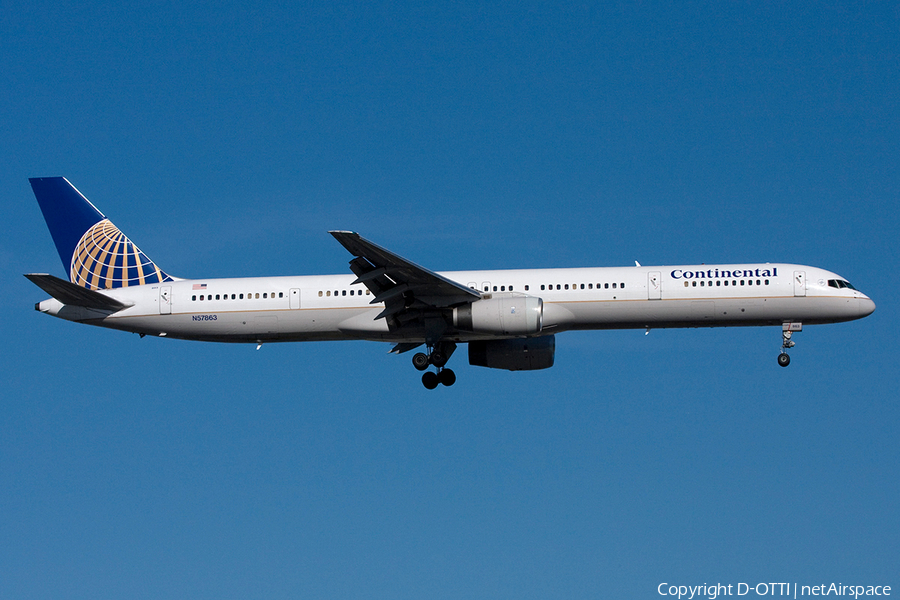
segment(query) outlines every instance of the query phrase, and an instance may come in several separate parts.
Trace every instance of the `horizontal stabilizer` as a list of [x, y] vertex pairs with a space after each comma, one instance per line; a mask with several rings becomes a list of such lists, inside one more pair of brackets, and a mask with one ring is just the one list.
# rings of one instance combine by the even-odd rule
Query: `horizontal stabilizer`
[[121, 302], [102, 293], [85, 288], [48, 274], [25, 274], [26, 277], [51, 296], [64, 304], [68, 305], [100, 310], [115, 312], [131, 306]]

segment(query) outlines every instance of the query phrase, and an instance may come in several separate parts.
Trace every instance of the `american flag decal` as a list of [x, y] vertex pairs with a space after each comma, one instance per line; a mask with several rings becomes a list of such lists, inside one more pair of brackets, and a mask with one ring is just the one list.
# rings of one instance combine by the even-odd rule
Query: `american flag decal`
[[207, 288], [207, 284], [203, 283], [204, 284], [193, 284], [192, 289], [195, 290], [202, 290]]

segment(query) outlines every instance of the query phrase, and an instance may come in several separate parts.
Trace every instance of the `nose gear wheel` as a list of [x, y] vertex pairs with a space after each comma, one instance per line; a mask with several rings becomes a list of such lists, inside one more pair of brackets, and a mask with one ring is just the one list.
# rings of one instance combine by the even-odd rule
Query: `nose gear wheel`
[[787, 367], [790, 363], [791, 360], [789, 355], [787, 354], [787, 350], [795, 346], [795, 342], [791, 339], [794, 332], [802, 331], [802, 323], [784, 322], [782, 329], [782, 336], [783, 340], [781, 352], [778, 357], [778, 364], [782, 367]]

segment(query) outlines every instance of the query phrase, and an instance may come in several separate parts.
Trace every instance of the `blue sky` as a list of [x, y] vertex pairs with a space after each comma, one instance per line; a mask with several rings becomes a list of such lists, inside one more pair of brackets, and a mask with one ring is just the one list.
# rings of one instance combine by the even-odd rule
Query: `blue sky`
[[[900, 586], [898, 347], [895, 288], [900, 180], [900, 14], [892, 3], [623, 3], [564, 5], [541, 3], [72, 3], [6, 2], [0, 19], [0, 187], [6, 234], [0, 238], [0, 266], [8, 303], [0, 427], [0, 598], [652, 598], [659, 584], [795, 582]], [[45, 295], [20, 275], [40, 270], [65, 275], [26, 178], [65, 175], [169, 274], [190, 277], [347, 273], [348, 254], [325, 232], [350, 228], [419, 263], [436, 270], [773, 261], [815, 265], [840, 273], [873, 298], [879, 309], [864, 321], [804, 329], [787, 370], [777, 367], [778, 328], [568, 333], [558, 337], [556, 365], [546, 372], [512, 373], [468, 367], [463, 351], [452, 360], [459, 382], [427, 393], [406, 357], [387, 356], [387, 345], [354, 343], [230, 346], [145, 338], [66, 323], [31, 310]]]

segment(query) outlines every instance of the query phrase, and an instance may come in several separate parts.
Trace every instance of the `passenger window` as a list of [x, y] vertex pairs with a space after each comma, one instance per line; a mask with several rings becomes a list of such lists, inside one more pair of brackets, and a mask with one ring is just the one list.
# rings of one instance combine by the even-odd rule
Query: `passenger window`
[[329, 290], [327, 291], [326, 292], [326, 297], [330, 297], [331, 295], [331, 291]]
[[506, 291], [505, 288], [505, 286], [501, 286], [501, 291]]
[[265, 300], [268, 296], [267, 293], [263, 293], [263, 297]]
[[569, 288], [569, 284], [565, 284], [565, 286], [564, 286], [567, 291]]
[[588, 289], [593, 289], [593, 284], [591, 283], [588, 284]]
[[740, 285], [743, 286], [745, 285], [745, 280], [740, 280]]
[[692, 281], [692, 287], [697, 287], [697, 281], [696, 280]]
[[605, 283], [604, 286], [605, 289], [609, 289], [609, 283]]
[[585, 289], [585, 284], [580, 284], [580, 289], [583, 289], [581, 290]]
[[620, 289], [624, 289], [625, 287], [625, 283], [620, 283]]
[[540, 288], [542, 291], [545, 290], [545, 285], [543, 284], [541, 284], [541, 288]]
[[769, 281], [768, 279], [764, 281], [765, 285], [769, 285]]
[[721, 280], [717, 280], [716, 283], [716, 287], [721, 286]]
[[346, 296], [347, 295], [347, 291], [345, 290], [342, 291], [342, 296]]
[[192, 301], [196, 301], [197, 300], [197, 296], [195, 295], [192, 296]]
[[[509, 287], [509, 291], [513, 291], [513, 287], [511, 284]], [[527, 290], [527, 285], [526, 288]]]
[[688, 281], [684, 281], [684, 287], [689, 287], [689, 283]]
[[561, 284], [556, 284], [556, 288], [557, 290], [561, 290]]

